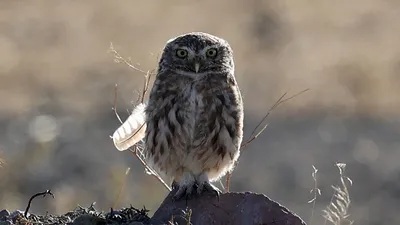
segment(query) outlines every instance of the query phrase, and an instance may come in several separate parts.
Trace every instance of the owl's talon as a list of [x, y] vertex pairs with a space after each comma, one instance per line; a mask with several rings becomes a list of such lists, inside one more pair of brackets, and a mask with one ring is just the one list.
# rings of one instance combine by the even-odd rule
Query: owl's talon
[[197, 194], [201, 195], [203, 192], [207, 192], [211, 193], [217, 197], [217, 198], [219, 202], [219, 196], [221, 192], [219, 189], [210, 183], [208, 182], [202, 182], [204, 183], [200, 184], [197, 190]]
[[173, 198], [174, 201], [178, 201], [185, 197], [186, 201], [191, 199], [193, 196], [194, 185], [183, 185], [185, 186], [181, 186], [177, 187], [178, 189]]
[[179, 186], [178, 182], [174, 181], [173, 181], [171, 186], [172, 190], [179, 189]]

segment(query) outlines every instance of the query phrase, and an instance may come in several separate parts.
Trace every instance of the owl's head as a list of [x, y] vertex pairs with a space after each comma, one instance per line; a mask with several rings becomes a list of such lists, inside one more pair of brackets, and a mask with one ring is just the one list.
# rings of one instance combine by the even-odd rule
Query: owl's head
[[206, 33], [196, 32], [189, 33], [179, 36], [168, 41], [164, 49], [160, 60], [159, 69], [160, 71], [165, 70], [170, 70], [180, 74], [194, 76], [204, 74], [223, 72], [232, 72], [234, 69], [233, 55], [232, 50], [227, 41], [215, 36]]

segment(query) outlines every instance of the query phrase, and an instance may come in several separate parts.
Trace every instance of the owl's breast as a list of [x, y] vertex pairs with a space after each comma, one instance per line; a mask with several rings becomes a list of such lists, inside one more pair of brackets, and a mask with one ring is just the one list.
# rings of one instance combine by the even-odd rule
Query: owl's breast
[[242, 110], [240, 94], [237, 90], [236, 86], [223, 81], [214, 81], [202, 80], [182, 83], [182, 79], [175, 82], [162, 83], [159, 79], [152, 90], [149, 100], [149, 104], [146, 110], [147, 120], [147, 126], [145, 140], [147, 156], [158, 169], [169, 173], [167, 168], [189, 167], [194, 162], [205, 164], [207, 168], [217, 166], [220, 161], [210, 160], [210, 157], [221, 156], [221, 160], [227, 158], [231, 160], [237, 159], [239, 152], [239, 148], [242, 137]]
[[195, 123], [194, 127], [195, 145], [210, 146], [216, 149], [221, 148], [221, 144], [225, 148], [233, 148], [237, 149], [240, 144], [242, 136], [242, 128], [243, 112], [240, 94], [236, 85], [229, 85], [229, 82], [222, 79], [215, 79], [207, 82], [203, 82], [196, 85], [193, 92], [196, 93], [195, 104]]
[[202, 104], [202, 94], [197, 92], [196, 87], [196, 83], [193, 82], [185, 87], [177, 98], [182, 101], [178, 102], [176, 106], [177, 111], [177, 115], [184, 119], [181, 125], [183, 132], [184, 130], [183, 137], [185, 144], [185, 151], [189, 151], [190, 148], [194, 140], [196, 133], [196, 121], [199, 119], [200, 113], [199, 109]]

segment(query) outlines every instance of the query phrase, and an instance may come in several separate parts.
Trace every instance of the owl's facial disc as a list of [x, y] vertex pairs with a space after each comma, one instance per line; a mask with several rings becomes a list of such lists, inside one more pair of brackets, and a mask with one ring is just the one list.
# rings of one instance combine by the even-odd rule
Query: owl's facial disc
[[160, 61], [160, 69], [169, 69], [179, 74], [187, 76], [198, 77], [203, 75], [216, 74], [224, 72], [233, 72], [234, 68], [232, 53], [232, 50], [227, 42], [214, 36], [195, 32], [179, 36], [169, 41], [164, 49], [164, 51]]

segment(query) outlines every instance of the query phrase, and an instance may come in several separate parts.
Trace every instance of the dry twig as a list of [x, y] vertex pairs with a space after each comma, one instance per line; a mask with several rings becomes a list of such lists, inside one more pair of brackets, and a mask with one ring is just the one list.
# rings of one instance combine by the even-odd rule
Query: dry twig
[[317, 178], [317, 174], [318, 170], [313, 164], [312, 166], [313, 170], [312, 175], [313, 181], [314, 179], [314, 185], [313, 189], [310, 190], [310, 193], [313, 194], [313, 198], [312, 199], [308, 201], [308, 203], [312, 203], [312, 209], [309, 224], [311, 225], [314, 217], [315, 208], [316, 204], [317, 196], [321, 195], [321, 191], [318, 187]]
[[108, 52], [109, 52], [113, 53], [114, 57], [114, 61], [117, 63], [121, 63], [121, 62], [125, 64], [130, 67], [130, 68], [145, 74], [146, 74], [150, 71], [144, 71], [134, 66], [131, 62], [130, 58], [126, 59], [119, 54], [114, 47], [112, 43], [110, 43], [110, 46]]
[[113, 208], [117, 208], [116, 207], [120, 199], [120, 197], [125, 186], [127, 177], [130, 171], [130, 167], [128, 167], [125, 172], [125, 176], [124, 177], [118, 193], [117, 198], [114, 204]]
[[147, 93], [149, 88], [149, 84], [151, 77], [153, 73], [153, 72], [148, 71], [145, 76], [143, 88], [142, 93], [140, 97], [140, 102], [143, 103], [144, 103], [144, 99], [146, 94]]
[[172, 190], [166, 182], [150, 167], [148, 165], [142, 158], [139, 154], [139, 152], [136, 148], [135, 150], [129, 149], [130, 152], [135, 155], [135, 156], [142, 164], [145, 168], [147, 173], [155, 177], [160, 182], [170, 191]]
[[114, 113], [121, 124], [123, 123], [123, 122], [120, 117], [117, 111], [116, 104], [117, 106], [118, 92], [118, 86], [119, 85], [115, 84], [114, 93], [114, 100], [112, 109], [114, 112]]
[[47, 197], [45, 196], [50, 195], [54, 198], [54, 197], [53, 193], [49, 190], [44, 191], [46, 192], [41, 192], [34, 195], [30, 198], [26, 209], [24, 213], [24, 217], [27, 218], [28, 212], [29, 210], [33, 199], [39, 196]]
[[[287, 95], [287, 92], [284, 93], [273, 105], [262, 119], [253, 130], [249, 138], [246, 142], [241, 145], [241, 149], [245, 148], [252, 142], [256, 139], [257, 139], [260, 134], [263, 133], [266, 128], [267, 128], [268, 124], [265, 124], [257, 133], [257, 131], [261, 125], [265, 122], [268, 117], [272, 112], [274, 110], [280, 105], [283, 103], [288, 101], [308, 91], [310, 89], [306, 89], [293, 95], [287, 98], [283, 98]], [[225, 187], [225, 191], [229, 193], [230, 187], [230, 180], [233, 172], [229, 172], [226, 177]]]
[[306, 89], [293, 95], [289, 97], [284, 99], [284, 98], [287, 94], [287, 92], [284, 93], [274, 104], [268, 111], [266, 114], [253, 130], [249, 138], [241, 147], [242, 149], [244, 148], [253, 141], [265, 130], [268, 125], [267, 123], [262, 129], [260, 129], [257, 133], [257, 131], [261, 125], [265, 122], [268, 117], [272, 112], [274, 110], [280, 105], [283, 103], [288, 101], [310, 90], [308, 89]]

